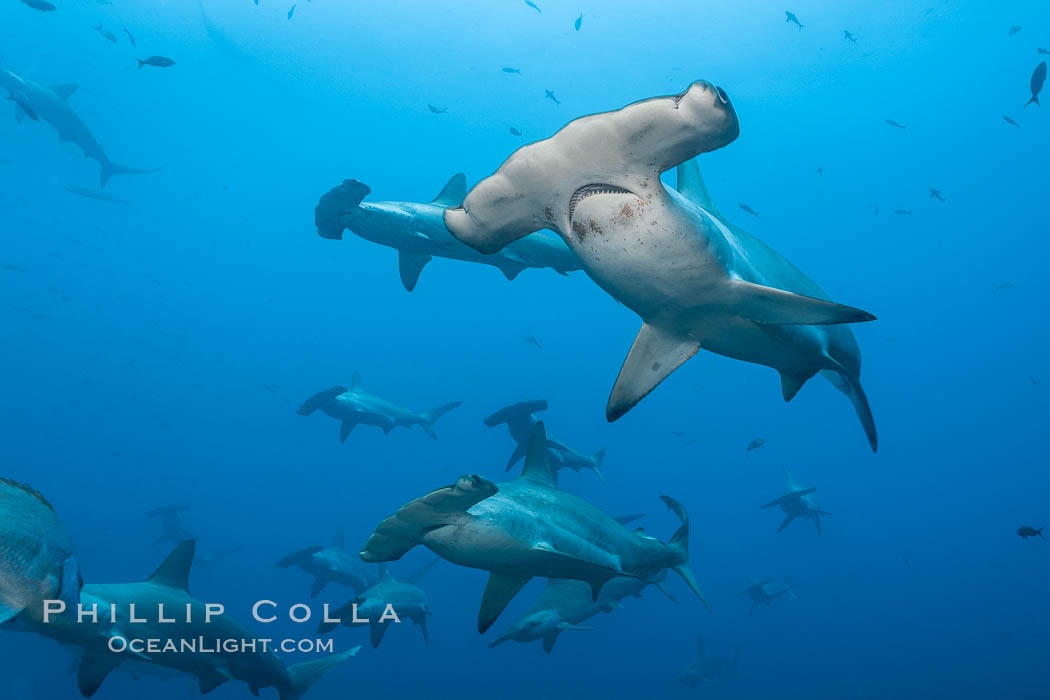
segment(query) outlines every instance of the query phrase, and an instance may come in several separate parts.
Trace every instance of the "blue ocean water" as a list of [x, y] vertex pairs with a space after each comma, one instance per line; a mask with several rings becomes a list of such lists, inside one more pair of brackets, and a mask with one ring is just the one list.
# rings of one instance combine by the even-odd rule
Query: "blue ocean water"
[[[1044, 107], [1027, 106], [1030, 77], [1050, 39], [1050, 10], [1044, 2], [797, 2], [790, 7], [805, 28], [786, 22], [783, 6], [751, 1], [712, 3], [540, 2], [541, 13], [519, 0], [344, 2], [274, 0], [56, 1], [53, 13], [10, 1], [0, 8], [1, 66], [42, 85], [79, 84], [69, 103], [115, 160], [161, 173], [117, 176], [103, 190], [131, 207], [77, 197], [63, 186], [97, 187], [98, 166], [42, 122], [0, 119], [0, 319], [5, 397], [0, 406], [2, 476], [28, 482], [47, 496], [74, 538], [86, 582], [142, 581], [168, 553], [152, 508], [186, 503], [184, 522], [204, 553], [240, 548], [190, 580], [192, 592], [248, 622], [254, 600], [308, 601], [310, 578], [274, 564], [290, 551], [327, 543], [341, 528], [353, 552], [397, 506], [471, 472], [499, 482], [513, 443], [481, 418], [516, 400], [544, 398], [546, 426], [582, 451], [606, 450], [603, 484], [587, 472], [564, 474], [559, 485], [615, 514], [646, 513], [645, 530], [665, 541], [679, 525], [658, 499], [671, 494], [690, 511], [692, 567], [713, 610], [708, 613], [673, 574], [674, 604], [654, 589], [562, 636], [549, 657], [538, 644], [487, 647], [544, 589], [539, 579], [522, 591], [485, 638], [475, 628], [486, 573], [442, 563], [422, 579], [432, 610], [429, 645], [410, 623], [392, 630], [374, 651], [364, 630], [337, 630], [336, 648], [366, 647], [311, 690], [308, 697], [548, 698], [611, 697], [1046, 698], [1050, 557], [1045, 541], [1019, 539], [1016, 528], [1049, 524], [1045, 261], [1050, 255], [1044, 209], [1050, 139]], [[456, 171], [473, 185], [525, 142], [546, 138], [575, 117], [682, 90], [701, 78], [727, 91], [742, 124], [738, 140], [698, 159], [712, 196], [729, 219], [783, 253], [840, 302], [872, 311], [879, 321], [852, 326], [863, 351], [863, 377], [881, 437], [873, 455], [848, 401], [819, 379], [784, 404], [774, 370], [700, 352], [620, 421], [605, 422], [605, 400], [641, 322], [583, 274], [528, 269], [510, 283], [495, 268], [450, 260], [431, 261], [411, 294], [401, 287], [395, 252], [348, 234], [339, 243], [316, 236], [312, 214], [319, 197], [347, 177], [369, 184], [369, 200], [429, 202]], [[437, 442], [420, 430], [358, 428], [341, 444], [335, 420], [295, 412], [312, 393], [350, 380], [356, 370], [370, 391], [416, 410], [462, 400], [437, 426]], [[35, 635], [0, 634], [7, 697], [79, 697], [71, 653]], [[780, 514], [758, 507], [782, 493], [785, 468], [831, 512], [819, 537], [811, 522], [796, 522], [779, 534]], [[114, 673], [96, 698], [184, 698], [194, 679], [137, 679]], [[689, 688], [677, 676], [694, 659], [698, 635], [713, 655], [739, 654], [740, 675]], [[753, 612], [738, 594], [755, 578], [791, 575], [796, 597]], [[390, 568], [403, 576], [433, 558], [420, 547]], [[314, 628], [283, 621], [266, 634], [311, 636]], [[175, 59], [172, 68], [136, 67], [151, 54]], [[352, 591], [331, 585], [319, 600], [344, 603]], [[216, 689], [217, 698], [246, 696], [243, 683]]]

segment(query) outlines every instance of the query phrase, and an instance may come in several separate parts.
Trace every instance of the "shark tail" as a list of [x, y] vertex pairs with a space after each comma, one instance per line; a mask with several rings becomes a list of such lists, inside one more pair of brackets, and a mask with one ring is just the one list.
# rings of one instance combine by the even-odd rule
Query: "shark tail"
[[145, 174], [158, 172], [164, 169], [165, 165], [157, 168], [143, 169], [135, 168], [110, 161], [107, 159], [100, 162], [101, 167], [100, 176], [100, 186], [105, 187], [112, 176], [124, 174]]
[[603, 447], [593, 455], [594, 464], [591, 468], [594, 473], [604, 485], [607, 483], [603, 474], [600, 469], [604, 460], [605, 454], [605, 450]]
[[857, 414], [873, 452], [877, 452], [878, 446], [878, 435], [868, 399], [858, 377], [841, 370], [822, 370], [821, 372], [830, 383], [849, 398]]
[[295, 664], [287, 669], [288, 677], [288, 685], [280, 689], [280, 700], [298, 700], [315, 684], [325, 675], [337, 666], [349, 658], [356, 655], [361, 647], [357, 646], [349, 650], [338, 654], [334, 654], [317, 660]]
[[445, 414], [461, 405], [462, 401], [457, 401], [440, 406], [422, 414], [420, 424], [423, 429], [431, 438], [436, 440], [437, 436], [434, 430], [434, 424]]
[[682, 521], [682, 525], [672, 536], [667, 545], [676, 556], [677, 562], [670, 567], [684, 580], [705, 607], [709, 610], [711, 609], [699, 588], [689, 564], [689, 520], [687, 511], [682, 504], [666, 495], [661, 495], [661, 499], [674, 514]]

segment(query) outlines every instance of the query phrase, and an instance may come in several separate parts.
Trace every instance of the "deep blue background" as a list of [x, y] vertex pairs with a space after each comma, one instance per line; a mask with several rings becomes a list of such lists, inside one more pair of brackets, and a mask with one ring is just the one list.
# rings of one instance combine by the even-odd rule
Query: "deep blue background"
[[[302, 0], [288, 22], [289, 1], [205, 0], [207, 21], [194, 1], [56, 0], [60, 11], [43, 15], [11, 0], [0, 7], [0, 53], [7, 67], [43, 84], [80, 83], [71, 103], [118, 162], [167, 168], [158, 175], [115, 178], [106, 191], [134, 202], [131, 210], [74, 197], [62, 184], [95, 185], [98, 167], [42, 124], [0, 119], [0, 263], [23, 269], [0, 269], [0, 461], [3, 475], [31, 482], [51, 499], [76, 540], [86, 579], [99, 582], [141, 580], [166, 555], [146, 511], [169, 502], [192, 505], [186, 521], [205, 553], [238, 542], [244, 549], [191, 583], [198, 598], [225, 602], [242, 620], [255, 599], [304, 600], [308, 577], [273, 567], [277, 558], [345, 530], [352, 550], [401, 503], [470, 471], [498, 480], [512, 445], [503, 430], [485, 429], [480, 418], [512, 400], [547, 398], [549, 428], [586, 452], [606, 446], [606, 487], [587, 474], [564, 476], [563, 485], [616, 514], [646, 511], [648, 531], [667, 538], [677, 525], [657, 499], [664, 492], [684, 501], [693, 517], [692, 562], [714, 612], [708, 615], [672, 574], [677, 606], [655, 591], [594, 622], [595, 632], [567, 632], [550, 658], [536, 645], [489, 648], [474, 628], [485, 574], [442, 564], [424, 579], [434, 612], [429, 647], [411, 625], [392, 631], [374, 652], [363, 632], [341, 630], [338, 645], [367, 644], [308, 697], [463, 698], [691, 697], [675, 680], [702, 634], [712, 654], [740, 649], [742, 676], [701, 688], [711, 698], [1048, 698], [1050, 549], [1014, 535], [1019, 524], [1050, 525], [1047, 432], [1046, 218], [1049, 107], [1023, 109], [1038, 47], [1050, 45], [1050, 10], [1045, 2], [793, 2], [801, 32], [770, 2], [540, 2], [542, 15], [516, 0], [342, 2]], [[615, 426], [604, 422], [605, 399], [640, 322], [579, 273], [566, 278], [530, 269], [510, 284], [493, 268], [436, 260], [410, 295], [399, 284], [395, 253], [350, 236], [338, 243], [315, 236], [311, 211], [319, 195], [346, 177], [369, 183], [373, 199], [429, 201], [454, 171], [475, 182], [521, 144], [507, 129], [542, 139], [575, 116], [682, 89], [699, 77], [725, 87], [740, 114], [741, 138], [701, 161], [712, 195], [729, 217], [786, 255], [840, 301], [875, 312], [881, 320], [854, 329], [864, 353], [863, 377], [881, 435], [880, 453], [871, 455], [849, 403], [818, 378], [786, 406], [773, 371], [701, 353]], [[356, 368], [374, 392], [413, 408], [465, 401], [436, 426], [441, 438], [361, 427], [341, 446], [334, 420], [294, 415], [305, 396], [348, 379]], [[0, 635], [0, 668], [15, 697], [76, 697], [75, 678], [64, 676], [68, 655], [42, 639]], [[782, 490], [784, 468], [817, 491], [830, 517], [819, 539], [809, 522], [776, 534], [780, 514], [757, 508]], [[750, 577], [792, 573], [799, 598], [748, 614], [741, 592]], [[98, 698], [185, 698], [185, 685], [113, 676]], [[542, 588], [535, 581], [494, 626], [503, 630]], [[170, 70], [136, 69], [134, 57], [174, 57]], [[430, 555], [417, 550], [392, 570], [410, 572]], [[213, 697], [247, 697], [245, 685], [230, 683]], [[112, 45], [89, 28], [100, 21], [121, 40]], [[743, 447], [760, 435], [767, 444], [746, 457]], [[761, 212], [758, 221], [736, 208], [739, 201]], [[943, 191], [947, 204], [927, 198], [928, 186]], [[135, 33], [139, 49], [129, 47], [120, 25]]]

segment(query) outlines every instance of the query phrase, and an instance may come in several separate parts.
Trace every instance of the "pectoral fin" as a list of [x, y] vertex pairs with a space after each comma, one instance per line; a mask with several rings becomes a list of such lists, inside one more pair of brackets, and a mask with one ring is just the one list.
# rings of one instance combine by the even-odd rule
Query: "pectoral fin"
[[411, 252], [399, 251], [399, 270], [402, 283], [406, 290], [412, 292], [424, 267], [432, 258], [430, 255]]
[[385, 623], [380, 623], [377, 621], [373, 621], [370, 627], [370, 638], [373, 648], [377, 648], [380, 644], [387, 630], [388, 625]]
[[478, 619], [478, 629], [480, 633], [484, 634], [506, 607], [514, 596], [527, 584], [531, 577], [527, 576], [517, 576], [493, 572], [490, 577], [484, 593]]
[[700, 343], [694, 340], [674, 336], [665, 331], [645, 323], [642, 327], [622, 367], [609, 399], [607, 407], [607, 419], [611, 422], [617, 420], [649, 393], [672, 372], [700, 349]]
[[829, 325], [875, 321], [875, 316], [865, 311], [825, 300], [793, 293], [736, 279], [731, 283], [733, 291], [732, 309], [739, 316], [763, 324], [778, 325], [782, 324], [799, 325]]
[[229, 674], [217, 669], [212, 669], [198, 677], [200, 694], [208, 694], [231, 679]]
[[124, 658], [116, 654], [103, 652], [97, 653], [85, 652], [80, 664], [78, 672], [78, 686], [81, 693], [86, 699], [93, 696], [109, 673], [122, 663]]
[[356, 424], [351, 421], [345, 420], [341, 422], [340, 429], [340, 433], [339, 438], [341, 443], [345, 442], [347, 438]]

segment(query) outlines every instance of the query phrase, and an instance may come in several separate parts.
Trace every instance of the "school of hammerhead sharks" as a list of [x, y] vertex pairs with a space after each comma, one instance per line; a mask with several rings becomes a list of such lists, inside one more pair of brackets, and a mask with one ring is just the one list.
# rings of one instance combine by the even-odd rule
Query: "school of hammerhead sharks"
[[[455, 175], [432, 203], [365, 202], [369, 187], [348, 179], [321, 197], [314, 214], [318, 234], [339, 240], [345, 230], [398, 250], [401, 282], [412, 291], [428, 261], [437, 257], [492, 265], [510, 280], [526, 268], [551, 268], [562, 274], [581, 269], [606, 293], [641, 317], [642, 325], [607, 399], [606, 418], [617, 421], [700, 349], [778, 370], [787, 402], [818, 372], [850, 400], [872, 450], [877, 448], [877, 431], [860, 379], [860, 351], [848, 324], [873, 321], [871, 313], [831, 301], [819, 286], [774, 250], [726, 220], [707, 194], [696, 157], [730, 144], [739, 135], [738, 117], [725, 90], [700, 80], [680, 94], [647, 99], [613, 111], [578, 118], [547, 139], [521, 147], [467, 193], [464, 176]], [[452, 564], [490, 572], [476, 623], [483, 635], [531, 578], [551, 579], [540, 599], [491, 644], [538, 641], [551, 653], [560, 634], [653, 585], [671, 597], [664, 578], [672, 570], [706, 606], [689, 562], [689, 517], [683, 505], [667, 495], [660, 498], [682, 524], [666, 543], [629, 524], [638, 516], [614, 517], [556, 485], [561, 469], [600, 471], [602, 453], [585, 455], [551, 434], [534, 415], [548, 407], [544, 401], [526, 401], [501, 409], [484, 420], [489, 427], [506, 426], [515, 446], [506, 469], [524, 461], [520, 476], [496, 484], [473, 473], [404, 503], [375, 527], [357, 556], [346, 552], [342, 533], [332, 543], [289, 554], [277, 566], [296, 567], [314, 577], [313, 596], [332, 583], [352, 587], [356, 597], [322, 624], [321, 632], [366, 620], [376, 647], [391, 624], [408, 618], [427, 636], [428, 600], [417, 583], [428, 567], [401, 581], [384, 567], [420, 545]], [[210, 618], [207, 604], [191, 595], [187, 586], [196, 546], [181, 527], [178, 506], [154, 510], [175, 550], [145, 583], [83, 584], [71, 538], [45, 497], [24, 484], [0, 481], [0, 620], [83, 651], [76, 678], [81, 692], [89, 698], [117, 666], [163, 667], [195, 676], [203, 694], [230, 680], [244, 681], [254, 693], [273, 686], [284, 700], [295, 700], [359, 648], [287, 667], [272, 650], [158, 653], [113, 648], [112, 639], [129, 636], [136, 608], [145, 619], [133, 635], [179, 643], [201, 636], [250, 640], [254, 635], [226, 614]], [[448, 404], [418, 414], [367, 392], [356, 373], [351, 387], [335, 386], [308, 398], [298, 411], [303, 416], [319, 411], [339, 421], [341, 441], [360, 423], [388, 431], [417, 424], [432, 436], [436, 420], [459, 404]], [[789, 479], [786, 493], [763, 507], [783, 510], [782, 529], [798, 518], [814, 520], [819, 533], [823, 514], [811, 489]], [[701, 642], [696, 659], [680, 679], [693, 686], [736, 672], [736, 660], [707, 654]], [[793, 595], [790, 579], [757, 579], [744, 593], [756, 606]], [[677, 187], [664, 186], [661, 174], [676, 167]], [[179, 611], [178, 621], [162, 623], [163, 609]], [[91, 618], [76, 614], [86, 607], [102, 612]], [[381, 563], [378, 577], [362, 563]]]

